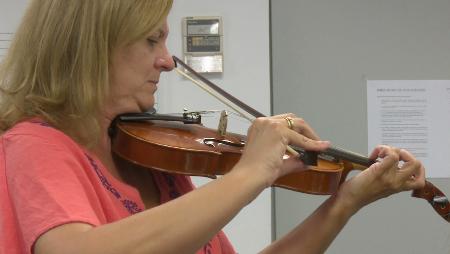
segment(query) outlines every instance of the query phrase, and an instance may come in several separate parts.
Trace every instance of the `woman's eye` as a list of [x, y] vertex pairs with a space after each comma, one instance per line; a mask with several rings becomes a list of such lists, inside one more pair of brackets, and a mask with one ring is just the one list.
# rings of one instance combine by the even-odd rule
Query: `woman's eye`
[[158, 41], [154, 39], [148, 38], [147, 40], [149, 44], [149, 45], [153, 47], [154, 46], [158, 43]]

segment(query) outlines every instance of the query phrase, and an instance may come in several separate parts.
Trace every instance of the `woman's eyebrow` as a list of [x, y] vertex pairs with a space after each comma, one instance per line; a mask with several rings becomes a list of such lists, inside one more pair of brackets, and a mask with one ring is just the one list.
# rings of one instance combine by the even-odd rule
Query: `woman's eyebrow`
[[158, 36], [157, 34], [158, 38], [164, 38], [167, 34], [167, 32], [165, 30], [161, 29], [158, 30]]

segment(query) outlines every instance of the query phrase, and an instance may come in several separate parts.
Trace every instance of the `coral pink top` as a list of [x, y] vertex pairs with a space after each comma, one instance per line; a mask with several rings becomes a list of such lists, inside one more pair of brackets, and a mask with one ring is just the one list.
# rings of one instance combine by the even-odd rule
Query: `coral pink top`
[[[1, 136], [0, 143], [0, 254], [32, 253], [33, 246], [38, 237], [49, 230], [60, 225], [73, 222], [81, 222], [97, 226], [113, 222], [143, 211], [144, 205], [137, 190], [133, 187], [114, 178], [95, 156], [84, 149], [62, 132], [37, 119], [33, 119], [18, 124]], [[154, 172], [153, 176], [161, 194], [160, 199], [162, 204], [194, 189], [189, 177], [158, 172]], [[219, 232], [216, 236], [207, 243], [198, 253], [212, 254], [221, 253], [236, 253], [223, 232]]]

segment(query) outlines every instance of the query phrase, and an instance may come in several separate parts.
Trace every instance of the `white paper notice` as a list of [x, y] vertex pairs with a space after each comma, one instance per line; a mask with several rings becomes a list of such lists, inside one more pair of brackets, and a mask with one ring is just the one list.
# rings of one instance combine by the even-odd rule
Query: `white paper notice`
[[450, 80], [369, 80], [367, 82], [368, 138], [369, 152], [378, 144], [385, 144], [405, 149], [411, 152], [422, 161], [426, 169], [426, 177], [431, 178], [450, 178]]
[[20, 21], [24, 13], [25, 7], [26, 9], [27, 0], [9, 0], [5, 1], [0, 1], [0, 62], [6, 54], [9, 48], [12, 39]]

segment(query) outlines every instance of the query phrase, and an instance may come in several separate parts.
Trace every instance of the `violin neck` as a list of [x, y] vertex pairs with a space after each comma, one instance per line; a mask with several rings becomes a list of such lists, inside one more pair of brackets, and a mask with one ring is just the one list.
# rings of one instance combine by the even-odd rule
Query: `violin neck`
[[296, 151], [300, 154], [300, 158], [305, 164], [310, 165], [317, 165], [317, 159], [319, 158], [327, 161], [334, 162], [338, 162], [343, 161], [347, 162], [352, 163], [352, 168], [362, 170], [364, 170], [375, 162], [375, 160], [372, 160], [367, 157], [360, 154], [348, 151], [341, 148], [334, 147], [330, 147], [324, 151], [318, 152], [310, 151], [306, 151], [302, 148], [298, 147], [293, 147], [295, 151]]
[[331, 157], [339, 160], [343, 160], [356, 164], [355, 167], [358, 165], [363, 167], [366, 168], [376, 162], [376, 161], [369, 158], [360, 154], [342, 149], [343, 148], [334, 147], [330, 147], [324, 151], [323, 150], [320, 154], [324, 156], [331, 156]]

